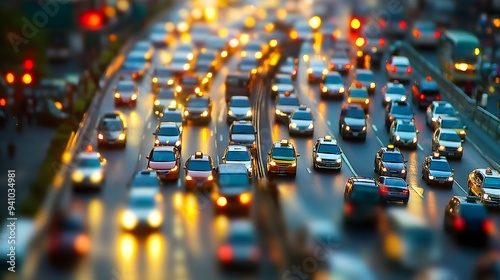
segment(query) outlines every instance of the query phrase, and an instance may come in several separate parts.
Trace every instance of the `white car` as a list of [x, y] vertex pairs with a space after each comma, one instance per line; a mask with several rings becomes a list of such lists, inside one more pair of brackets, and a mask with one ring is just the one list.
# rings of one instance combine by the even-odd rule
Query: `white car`
[[72, 182], [75, 189], [79, 187], [86, 188], [91, 187], [100, 189], [104, 181], [105, 177], [107, 161], [100, 153], [93, 151], [92, 146], [88, 145], [86, 151], [79, 154], [77, 158], [77, 162], [75, 167], [71, 175]]
[[233, 123], [233, 121], [241, 121], [239, 120], [251, 121], [253, 116], [251, 104], [249, 98], [246, 96], [232, 96], [228, 104], [226, 118], [227, 124], [229, 125]]
[[308, 135], [312, 136], [314, 132], [314, 119], [310, 109], [303, 105], [301, 105], [298, 109], [293, 111], [290, 116], [288, 129], [291, 136], [293, 134]]
[[463, 155], [463, 148], [461, 139], [459, 135], [455, 130], [451, 129], [443, 129], [439, 128], [433, 133], [432, 144], [432, 151], [438, 151], [440, 155], [457, 159], [461, 159]]
[[419, 131], [416, 128], [414, 122], [407, 120], [397, 120], [391, 124], [390, 131], [390, 140], [395, 146], [402, 147], [410, 147], [416, 150], [418, 143], [418, 135]]
[[123, 229], [130, 231], [140, 229], [157, 229], [161, 227], [163, 222], [163, 212], [162, 195], [160, 192], [153, 189], [134, 189], [130, 191], [129, 199], [126, 210], [123, 213], [121, 217], [121, 224]]
[[437, 47], [439, 43], [440, 39], [440, 34], [435, 23], [431, 21], [425, 20], [421, 20], [419, 21], [415, 21], [411, 30], [410, 41], [414, 46]]
[[341, 76], [338, 72], [334, 71], [328, 73], [320, 84], [320, 92], [321, 98], [333, 97], [342, 98], [344, 97], [345, 90], [343, 81]]
[[411, 80], [413, 70], [407, 57], [399, 56], [392, 56], [386, 64], [387, 75], [390, 82], [395, 80], [407, 82]]
[[393, 101], [406, 101], [407, 99], [407, 94], [404, 85], [398, 82], [389, 82], [381, 89], [382, 93], [382, 105], [385, 106]]
[[244, 164], [247, 169], [249, 178], [253, 178], [253, 157], [250, 151], [246, 146], [234, 145], [230, 145], [226, 147], [226, 148], [223, 154], [222, 161], [223, 164]]
[[315, 170], [319, 168], [324, 169], [334, 169], [340, 171], [342, 167], [342, 151], [338, 145], [337, 140], [333, 139], [331, 135], [327, 135], [324, 137], [322, 137], [317, 140], [313, 147], [312, 154], [313, 166]]
[[434, 101], [427, 107], [426, 112], [426, 123], [432, 130], [436, 129], [436, 123], [439, 117], [448, 116], [454, 116], [458, 115], [454, 108], [449, 102], [445, 101]]

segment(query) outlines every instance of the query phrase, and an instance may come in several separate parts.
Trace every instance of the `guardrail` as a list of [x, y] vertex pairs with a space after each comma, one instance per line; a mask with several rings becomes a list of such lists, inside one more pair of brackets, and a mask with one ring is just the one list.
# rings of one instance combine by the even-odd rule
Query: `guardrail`
[[420, 72], [431, 76], [435, 80], [439, 87], [442, 95], [456, 107], [461, 112], [471, 117], [473, 121], [496, 140], [500, 140], [500, 122], [499, 118], [490, 113], [483, 108], [476, 105], [476, 101], [467, 96], [463, 91], [444, 76], [439, 69], [430, 63], [411, 46], [406, 43], [401, 43], [401, 53], [411, 61], [412, 66]]

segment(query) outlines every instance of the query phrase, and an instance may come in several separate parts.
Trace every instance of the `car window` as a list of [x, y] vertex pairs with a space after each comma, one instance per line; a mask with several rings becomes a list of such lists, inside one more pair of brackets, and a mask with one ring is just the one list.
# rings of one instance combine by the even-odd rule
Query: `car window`
[[248, 99], [232, 99], [230, 105], [230, 107], [251, 107], [250, 103]]
[[279, 98], [277, 104], [277, 105], [294, 106], [299, 106], [300, 104], [298, 100], [299, 99], [293, 98]]
[[181, 133], [180, 132], [177, 126], [162, 126], [164, 127], [160, 127], [159, 131], [157, 133], [158, 135], [165, 136], [177, 136]]
[[319, 147], [320, 148], [316, 151], [319, 153], [336, 154], [338, 154], [340, 151], [338, 146], [336, 145], [332, 145], [320, 144]]
[[414, 125], [410, 124], [401, 124], [397, 126], [397, 131], [404, 132], [416, 132], [416, 129]]
[[442, 141], [460, 142], [461, 142], [461, 140], [458, 134], [454, 133], [441, 133], [440, 137], [438, 138]]
[[119, 131], [123, 130], [123, 126], [121, 122], [122, 121], [115, 120], [111, 121], [110, 120], [101, 122], [100, 129], [101, 130], [115, 131]]
[[188, 165], [188, 170], [195, 171], [211, 171], [212, 169], [212, 167], [209, 161], [193, 160], [191, 160]]
[[207, 99], [195, 98], [190, 98], [186, 103], [186, 107], [208, 107], [208, 101]]
[[351, 89], [349, 93], [349, 97], [358, 98], [368, 98], [368, 92], [364, 89]]
[[130, 201], [129, 206], [132, 208], [152, 208], [156, 205], [155, 204], [154, 196], [141, 196], [139, 197], [132, 197]]
[[171, 151], [154, 151], [150, 159], [151, 161], [158, 162], [168, 162], [175, 161], [176, 159], [175, 153]]
[[305, 120], [309, 121], [313, 120], [312, 114], [309, 112], [295, 111], [297, 112], [294, 112], [292, 119], [297, 120]]
[[163, 122], [182, 122], [183, 120], [183, 119], [182, 115], [178, 113], [166, 112], [164, 112], [162, 117], [161, 120]]
[[175, 93], [174, 91], [170, 89], [165, 89], [167, 90], [160, 90], [157, 95], [158, 99], [174, 99], [175, 97]]
[[252, 126], [248, 125], [234, 125], [231, 131], [231, 133], [236, 134], [254, 134], [254, 130]]
[[226, 160], [229, 161], [250, 161], [251, 159], [250, 155], [248, 151], [229, 151], [226, 155]]
[[456, 113], [454, 109], [454, 108], [446, 106], [437, 106], [435, 110], [435, 114], [442, 114], [455, 115]]
[[484, 181], [484, 188], [487, 188], [500, 189], [500, 178], [492, 177], [487, 177]]
[[351, 110], [346, 110], [345, 117], [350, 118], [361, 119], [365, 119], [365, 114], [363, 110], [359, 109], [349, 109]]
[[334, 84], [342, 84], [343, 82], [341, 77], [337, 75], [327, 75], [325, 78], [324, 83], [329, 84], [329, 83]]
[[395, 163], [403, 163], [404, 161], [403, 156], [399, 153], [384, 153], [384, 154], [382, 157], [382, 161], [386, 162]]
[[294, 149], [277, 147], [273, 149], [272, 156], [275, 157], [295, 157], [295, 153]]
[[87, 168], [93, 168], [100, 167], [101, 165], [100, 160], [97, 158], [82, 158], [78, 164], [78, 167]]

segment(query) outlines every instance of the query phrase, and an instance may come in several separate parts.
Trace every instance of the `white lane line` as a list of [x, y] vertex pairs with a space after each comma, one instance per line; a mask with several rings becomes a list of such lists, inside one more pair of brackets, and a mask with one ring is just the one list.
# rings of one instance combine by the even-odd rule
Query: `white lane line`
[[413, 188], [413, 185], [410, 185], [410, 186], [414, 192], [418, 195], [423, 199], [424, 198], [423, 194], [422, 194], [418, 191], [417, 190], [414, 186]]
[[358, 175], [355, 171], [351, 164], [343, 152], [341, 156], [342, 158], [342, 159], [351, 171], [352, 172], [354, 176], [358, 176]]
[[215, 148], [217, 148], [218, 144], [217, 146], [217, 140], [215, 140], [214, 143], [215, 144]]
[[214, 131], [212, 129], [210, 134], [211, 138], [214, 134]]
[[220, 162], [220, 158], [218, 154], [217, 156], [217, 163], [219, 166]]
[[146, 116], [146, 120], [149, 119], [150, 115], [151, 117], [152, 112], [152, 108], [150, 108]]
[[139, 154], [138, 159], [139, 160], [141, 160], [142, 154]]
[[151, 127], [151, 122], [149, 122], [147, 126], [148, 131]]
[[328, 120], [327, 122], [328, 126], [331, 126], [331, 122]]
[[220, 137], [220, 141], [223, 141], [223, 135], [221, 133]]
[[376, 137], [381, 146], [384, 147], [385, 146], [381, 140], [377, 135]]
[[376, 125], [372, 124], [372, 128], [376, 133], [378, 131], [378, 127], [377, 129]]
[[419, 144], [417, 144], [417, 147], [422, 151], [424, 151], [424, 148]]
[[225, 109], [224, 111], [225, 105], [225, 100], [223, 99], [221, 99], [220, 104], [218, 119], [218, 122], [222, 122], [224, 117], [224, 115]]
[[179, 178], [177, 181], [177, 187], [181, 187], [181, 181]]
[[146, 139], [145, 138], [145, 134], [142, 135], [142, 140]]
[[217, 126], [214, 126], [214, 133], [217, 134]]
[[466, 194], [468, 194], [468, 192], [456, 181], [453, 182]]
[[307, 167], [306, 169], [309, 174], [311, 174], [313, 172], [310, 170], [311, 169]]

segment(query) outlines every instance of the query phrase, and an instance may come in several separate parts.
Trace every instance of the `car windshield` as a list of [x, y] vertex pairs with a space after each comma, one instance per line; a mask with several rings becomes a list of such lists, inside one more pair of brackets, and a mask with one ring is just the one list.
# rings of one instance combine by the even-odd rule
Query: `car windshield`
[[157, 98], [160, 99], [175, 99], [175, 91], [172, 89], [163, 89], [159, 91], [158, 94]]
[[460, 209], [460, 213], [464, 219], [469, 220], [477, 220], [481, 221], [487, 218], [488, 217], [488, 213], [486, 207], [479, 203], [475, 204], [471, 204], [465, 203], [461, 205]]
[[431, 161], [429, 168], [430, 170], [437, 171], [447, 172], [451, 172], [451, 170], [450, 166], [447, 162], [443, 161]]
[[312, 121], [313, 119], [312, 114], [310, 112], [306, 111], [297, 111], [293, 114], [292, 119], [295, 120], [301, 120]]
[[213, 61], [215, 58], [216, 57], [214, 53], [201, 53], [198, 57], [197, 59], [200, 60], [209, 61]]
[[226, 86], [235, 87], [246, 87], [248, 83], [248, 78], [232, 77], [228, 76], [226, 79], [225, 84], [226, 82]]
[[181, 84], [186, 85], [196, 85], [200, 82], [199, 81], [198, 77], [184, 77], [180, 82]]
[[127, 57], [125, 62], [123, 63], [145, 63], [146, 61], [146, 59], [142, 56], [131, 56]]
[[349, 93], [349, 97], [358, 98], [368, 98], [368, 92], [364, 89], [360, 89], [354, 88], [356, 89], [351, 89]]
[[397, 131], [402, 132], [416, 132], [416, 129], [414, 125], [412, 124], [400, 124], [399, 126], [398, 124]]
[[339, 154], [340, 151], [338, 146], [336, 145], [324, 144], [320, 144], [317, 152], [319, 153], [334, 154]]
[[482, 187], [487, 188], [500, 189], [500, 178], [496, 177], [487, 177], [484, 182], [484, 186]]
[[211, 171], [212, 169], [212, 167], [209, 161], [203, 160], [192, 160], [190, 162], [189, 161], [188, 170], [195, 171]]
[[165, 136], [177, 136], [180, 134], [179, 130], [177, 126], [162, 126], [157, 133], [158, 135]]
[[173, 74], [171, 70], [169, 69], [157, 69], [156, 74], [157, 76], [162, 77], [169, 77], [173, 76]]
[[432, 22], [419, 22], [415, 24], [416, 29], [423, 31], [436, 31], [436, 25]]
[[248, 175], [246, 174], [220, 174], [218, 177], [218, 182], [225, 187], [242, 187], [242, 185], [248, 185]]
[[299, 106], [300, 104], [297, 98], [279, 98], [277, 104], [277, 105], [294, 106]]
[[228, 243], [231, 244], [239, 244], [252, 245], [256, 244], [256, 237], [250, 232], [239, 232], [237, 233], [233, 233], [229, 235], [228, 239]]
[[345, 117], [349, 118], [360, 119], [365, 119], [365, 114], [363, 110], [361, 109], [348, 109], [350, 110], [346, 110]]
[[162, 118], [161, 117], [161, 122], [182, 122], [183, 120], [183, 118], [181, 114], [180, 113], [164, 112]]
[[154, 208], [155, 206], [155, 196], [151, 195], [152, 196], [146, 195], [143, 195], [139, 196], [132, 196], [132, 197], [129, 203], [129, 207], [132, 208]]
[[207, 99], [197, 98], [190, 98], [186, 103], [186, 107], [194, 107], [207, 108], [208, 106], [208, 101]]
[[478, 44], [472, 43], [466, 43], [462, 42], [457, 44], [453, 51], [454, 53], [454, 60], [458, 62], [474, 63], [478, 61], [478, 56], [476, 55], [475, 54], [480, 47]]
[[134, 91], [135, 89], [135, 87], [133, 83], [118, 83], [117, 87], [117, 91]]
[[324, 83], [327, 84], [342, 84], [343, 82], [341, 76], [337, 75], [327, 75], [324, 80]]
[[406, 188], [407, 186], [406, 182], [403, 180], [402, 179], [386, 178], [385, 181], [385, 185], [393, 187], [401, 187]]
[[292, 82], [291, 77], [285, 76], [287, 77], [281, 76], [277, 77], [275, 77], [275, 81], [274, 79], [275, 84], [288, 84], [292, 85]]
[[100, 160], [96, 158], [82, 158], [79, 163], [78, 166], [78, 167], [87, 168], [96, 168], [101, 166]]
[[437, 106], [435, 110], [435, 114], [450, 115], [455, 115], [456, 113], [456, 112], [453, 107], [445, 106]]
[[254, 130], [252, 126], [250, 125], [234, 125], [231, 131], [232, 134], [254, 134]]
[[181, 44], [183, 45], [179, 45], [176, 50], [178, 52], [186, 52], [186, 53], [190, 52], [194, 49], [193, 45], [187, 44]]
[[119, 131], [123, 130], [123, 127], [121, 122], [117, 120], [112, 120], [114, 121], [105, 121], [101, 123], [101, 125], [100, 129], [102, 130], [115, 131]]
[[410, 106], [392, 106], [392, 114], [407, 115], [411, 115], [413, 114], [412, 110]]
[[321, 71], [326, 68], [325, 63], [322, 61], [311, 61], [310, 67], [316, 70], [321, 70]]
[[155, 151], [150, 158], [150, 161], [157, 162], [171, 162], [176, 160], [176, 157], [174, 152], [170, 151]]
[[149, 46], [147, 42], [140, 42], [142, 43], [138, 43], [133, 47], [132, 51], [148, 51], [150, 46]]
[[457, 129], [462, 129], [464, 126], [460, 120], [458, 119], [454, 119], [452, 120], [442, 120], [441, 125], [442, 128]]
[[456, 133], [441, 133], [440, 138], [441, 141], [461, 142], [461, 140], [458, 134]]
[[232, 99], [230, 105], [230, 107], [251, 107], [250, 103], [248, 99], [239, 98], [237, 99]]
[[290, 148], [287, 148], [277, 147], [273, 149], [272, 156], [275, 157], [295, 157], [295, 150]]
[[386, 92], [386, 94], [398, 94], [405, 95], [406, 93], [406, 91], [404, 87], [398, 87], [392, 86], [394, 87], [387, 87]]
[[226, 160], [229, 161], [250, 161], [251, 159], [250, 155], [248, 151], [231, 151], [226, 154]]
[[388, 152], [384, 153], [383, 158], [382, 156], [382, 161], [392, 163], [403, 163], [404, 161], [403, 156], [399, 153], [386, 153]]
[[375, 82], [375, 78], [373, 73], [357, 73], [356, 78], [356, 80], [363, 81]]
[[335, 52], [332, 57], [332, 58], [337, 59], [348, 59], [347, 55], [345, 53], [339, 52]]
[[248, 68], [249, 67], [253, 68], [257, 68], [257, 61], [252, 59], [253, 60], [242, 60], [240, 63], [240, 69]]

